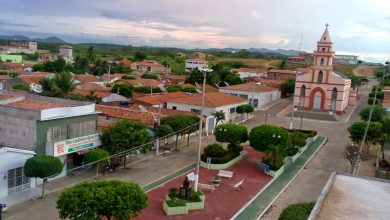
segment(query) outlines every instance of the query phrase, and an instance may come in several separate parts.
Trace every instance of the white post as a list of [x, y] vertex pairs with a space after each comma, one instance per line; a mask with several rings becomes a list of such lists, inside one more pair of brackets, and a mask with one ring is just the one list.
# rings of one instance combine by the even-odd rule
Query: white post
[[[158, 136], [156, 140], [157, 141], [156, 144], [156, 155], [160, 155], [159, 154], [160, 140]], [[158, 115], [158, 126], [160, 126], [160, 121], [161, 109], [161, 105], [159, 102]]]
[[203, 79], [202, 98], [201, 110], [199, 118], [200, 118], [199, 127], [199, 140], [197, 156], [197, 160], [195, 173], [194, 190], [196, 192], [198, 191], [199, 177], [200, 155], [201, 154], [202, 136], [202, 127], [203, 121], [202, 121], [204, 105], [205, 94], [206, 76], [206, 75], [209, 70], [206, 68], [202, 71], [204, 74]]

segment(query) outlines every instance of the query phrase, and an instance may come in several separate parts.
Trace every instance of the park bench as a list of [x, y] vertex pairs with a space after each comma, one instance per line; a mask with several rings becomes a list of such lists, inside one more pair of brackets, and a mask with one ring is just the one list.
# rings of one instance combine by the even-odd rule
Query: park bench
[[208, 190], [212, 192], [215, 190], [215, 186], [213, 185], [199, 183], [198, 185], [200, 189], [204, 189]]
[[244, 182], [244, 179], [243, 179], [234, 185], [233, 186], [234, 190], [240, 190], [240, 189], [242, 186]]
[[230, 178], [228, 179], [232, 178], [233, 174], [234, 173], [230, 171], [220, 170], [219, 169], [218, 176], [223, 177]]

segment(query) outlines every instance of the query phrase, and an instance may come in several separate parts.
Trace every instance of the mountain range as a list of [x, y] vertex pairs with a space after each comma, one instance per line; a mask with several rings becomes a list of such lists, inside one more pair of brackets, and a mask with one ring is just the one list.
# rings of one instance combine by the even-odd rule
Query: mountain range
[[21, 35], [11, 35], [7, 36], [0, 36], [0, 39], [7, 40], [18, 40], [33, 41], [49, 43], [66, 43], [65, 41], [59, 38], [55, 37], [39, 38], [34, 38], [36, 39], [31, 38]]

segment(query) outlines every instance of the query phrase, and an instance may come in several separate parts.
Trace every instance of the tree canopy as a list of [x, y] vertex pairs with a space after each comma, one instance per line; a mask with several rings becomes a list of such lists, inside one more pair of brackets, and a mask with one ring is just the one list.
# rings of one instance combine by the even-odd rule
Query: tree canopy
[[[355, 122], [355, 123], [351, 125], [348, 129], [349, 134], [352, 141], [357, 144], [361, 142], [364, 136], [365, 131], [367, 126], [367, 122]], [[383, 132], [382, 128], [382, 124], [378, 122], [370, 122], [369, 128], [367, 132], [366, 141], [374, 142], [380, 138], [381, 138]]]
[[285, 94], [294, 94], [295, 86], [295, 81], [294, 79], [290, 79], [287, 81], [282, 83], [280, 88], [282, 93]]
[[[379, 105], [375, 105], [374, 107], [373, 105], [373, 110], [371, 120], [373, 122], [378, 122], [382, 121], [385, 116], [386, 116], [387, 112], [383, 107]], [[372, 105], [361, 110], [359, 114], [363, 121], [368, 121], [370, 112], [372, 107]]]
[[113, 93], [118, 93], [119, 90], [119, 94], [126, 97], [131, 97], [132, 95], [133, 88], [130, 86], [126, 84], [121, 83], [117, 83], [112, 86], [111, 91]]
[[215, 117], [216, 122], [215, 126], [217, 127], [218, 123], [225, 120], [225, 113], [222, 111], [217, 111], [211, 114]]
[[246, 141], [248, 137], [248, 132], [246, 127], [242, 125], [230, 124], [223, 124], [225, 125], [220, 125], [216, 127], [215, 132], [215, 136], [217, 141], [221, 142], [225, 142], [229, 143], [236, 144], [242, 143]]
[[113, 180], [111, 181], [97, 181], [79, 184], [62, 192], [57, 201], [57, 208], [62, 219], [79, 220], [92, 220], [101, 219], [105, 217], [108, 219], [114, 218], [117, 220], [126, 220], [137, 216], [141, 210], [147, 207], [147, 196], [141, 188], [137, 184]]
[[271, 125], [260, 125], [262, 126], [254, 127], [251, 131], [249, 136], [250, 146], [257, 150], [265, 152], [273, 146], [281, 145], [283, 147], [287, 148], [288, 145], [290, 141], [290, 137], [288, 132], [282, 128]]
[[56, 93], [59, 97], [67, 98], [70, 92], [74, 90], [76, 86], [74, 81], [70, 73], [65, 71], [57, 74], [56, 74], [53, 80], [52, 87], [52, 91]]
[[102, 141], [104, 145], [104, 149], [113, 154], [137, 147], [151, 141], [151, 137], [147, 129], [147, 125], [142, 122], [137, 121], [121, 120], [115, 124], [103, 130], [103, 133], [101, 137]]

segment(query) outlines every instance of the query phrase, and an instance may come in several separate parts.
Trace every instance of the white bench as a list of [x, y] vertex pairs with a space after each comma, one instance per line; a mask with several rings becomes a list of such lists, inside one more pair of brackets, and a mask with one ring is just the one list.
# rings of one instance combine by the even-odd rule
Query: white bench
[[211, 191], [211, 192], [215, 190], [215, 189], [214, 185], [205, 184], [199, 183], [198, 185], [200, 189], [206, 189]]
[[237, 183], [233, 186], [234, 190], [240, 190], [240, 189], [242, 186], [244, 182], [244, 179], [243, 179]]
[[195, 176], [194, 172], [192, 172], [188, 174], [187, 173], [187, 177], [190, 182], [194, 182], [195, 180]]
[[220, 170], [219, 169], [218, 176], [223, 177], [229, 178], [229, 179], [233, 177], [233, 172], [230, 171]]

